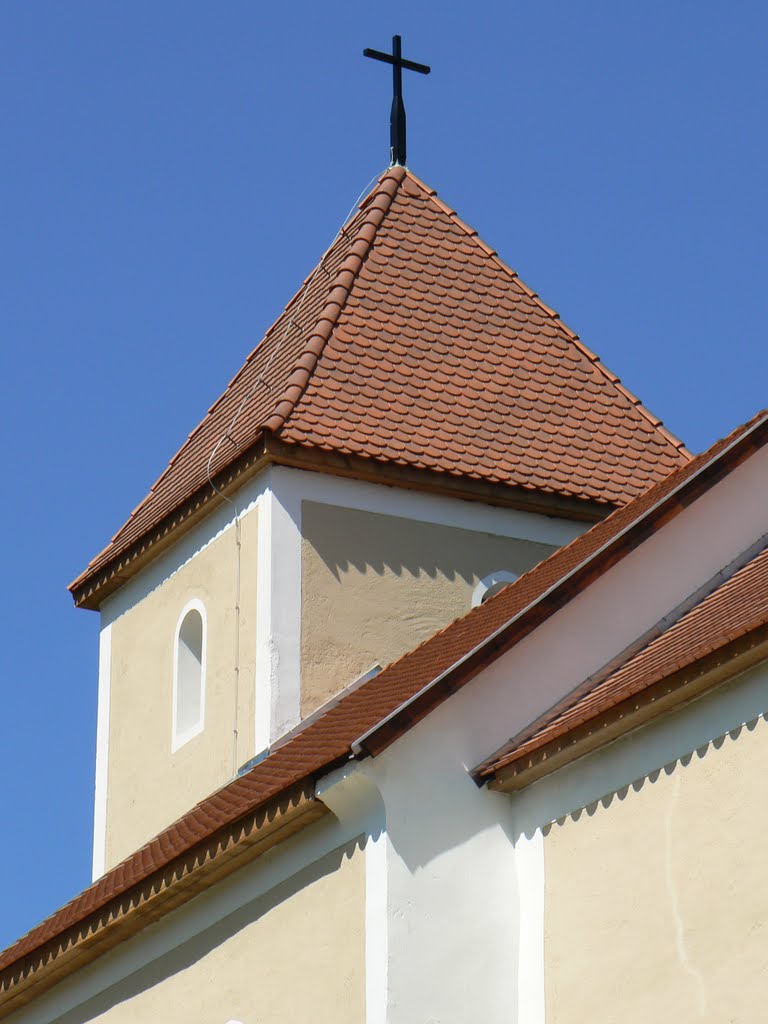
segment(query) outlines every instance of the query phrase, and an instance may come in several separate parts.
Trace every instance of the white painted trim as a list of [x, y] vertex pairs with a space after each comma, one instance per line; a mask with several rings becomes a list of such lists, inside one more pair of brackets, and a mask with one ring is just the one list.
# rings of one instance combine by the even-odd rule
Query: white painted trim
[[99, 643], [98, 701], [97, 722], [96, 753], [92, 863], [92, 881], [104, 875], [106, 859], [106, 844], [108, 781], [109, 742], [111, 685], [111, 624], [107, 624], [101, 629]]
[[[173, 660], [172, 728], [171, 753], [175, 752], [204, 730], [205, 722], [206, 677], [207, 673], [207, 614], [204, 604], [198, 598], [192, 598], [183, 608], [178, 618], [174, 635]], [[177, 727], [178, 719], [178, 655], [180, 631], [185, 618], [192, 611], [196, 611], [201, 615], [202, 624], [201, 667], [200, 690], [200, 714], [196, 723], [179, 734]]]
[[387, 834], [383, 826], [380, 832], [368, 834], [365, 851], [366, 861], [365, 955], [366, 961], [366, 1024], [387, 1024], [388, 996], [388, 916], [387, 893]]
[[[273, 683], [276, 679], [278, 654], [273, 640], [272, 629], [272, 575], [273, 571], [272, 548], [273, 497], [268, 484], [258, 503], [257, 579], [256, 618], [255, 693], [255, 751], [259, 752], [268, 748], [272, 738], [271, 712]], [[267, 470], [266, 475], [271, 484], [272, 470]]]
[[[540, 624], [533, 633], [540, 638], [559, 626], [563, 616], [575, 616], [582, 624], [570, 634], [582, 640], [580, 655], [587, 655], [580, 670], [573, 658], [579, 647], [555, 642], [551, 652], [568, 651], [568, 657], [557, 669], [569, 678], [570, 688], [558, 693], [551, 703], [537, 709], [540, 715], [585, 678], [601, 670], [616, 655], [659, 621], [659, 616], [682, 602], [765, 533], [764, 511], [768, 492], [768, 447], [763, 447], [702, 495], [677, 516], [639, 544], [567, 602], [564, 608]], [[632, 529], [685, 485], [686, 480], [641, 516], [558, 579], [551, 586], [459, 658], [351, 744], [354, 754], [361, 755], [366, 742], [463, 664], [490, 645], [510, 627], [548, 599]], [[592, 615], [585, 615], [585, 609], [596, 604], [601, 624], [600, 641], [584, 647], [583, 640], [592, 634]], [[531, 688], [530, 693], [542, 697], [555, 682], [551, 677], [546, 687]], [[514, 736], [537, 717], [533, 714], [509, 734]], [[632, 588], [633, 602], [626, 603], [627, 588]], [[733, 502], [733, 495], [743, 488], [741, 501]], [[523, 645], [527, 651], [536, 646], [535, 639]], [[594, 661], [598, 651], [605, 652], [601, 661]], [[537, 666], [534, 674], [541, 680], [542, 674]], [[504, 662], [504, 658], [494, 661], [496, 666]]]
[[545, 956], [544, 933], [545, 891], [544, 845], [542, 831], [537, 829], [529, 836], [521, 833], [515, 844], [515, 860], [518, 883], [519, 912], [518, 981], [518, 1007], [517, 1024], [545, 1024]]
[[102, 621], [110, 624], [163, 584], [228, 530], [234, 527], [236, 519], [244, 519], [251, 510], [256, 507], [268, 484], [268, 472], [264, 472], [246, 483], [234, 497], [236, 511], [230, 503], [224, 502], [132, 578], [126, 582], [101, 605]]
[[286, 469], [274, 467], [269, 470], [269, 484], [259, 500], [257, 591], [256, 717], [255, 730], [257, 752], [264, 749], [300, 722], [301, 621], [301, 496], [293, 488], [285, 486]]
[[485, 595], [491, 588], [500, 583], [510, 584], [514, 582], [519, 578], [519, 575], [507, 570], [498, 570], [488, 575], [478, 582], [473, 591], [471, 602], [471, 607], [477, 607], [482, 603]]
[[456, 499], [401, 490], [393, 487], [350, 480], [275, 465], [265, 471], [263, 490], [258, 498], [259, 524], [257, 590], [257, 622], [255, 751], [263, 750], [299, 723], [301, 700], [301, 582], [302, 503], [306, 501], [363, 511], [558, 546], [573, 539], [585, 528], [583, 524]]
[[301, 624], [302, 609], [301, 596], [301, 554], [302, 538], [301, 501], [295, 493], [284, 487], [283, 469], [277, 466], [273, 473], [272, 544], [272, 631], [278, 647], [277, 680], [272, 692], [272, 740], [279, 738], [300, 722]]
[[348, 762], [317, 780], [316, 795], [332, 812], [341, 823], [347, 824], [355, 821], [362, 825], [366, 838], [365, 855], [365, 960], [366, 1024], [388, 1024], [389, 975], [389, 934], [388, 877], [390, 848], [386, 828], [386, 812], [378, 782], [370, 770], [371, 766]]
[[559, 547], [583, 533], [590, 524], [476, 502], [326, 475], [319, 473], [279, 467], [281, 494], [287, 494], [290, 488], [297, 499], [469, 530], [553, 545]]

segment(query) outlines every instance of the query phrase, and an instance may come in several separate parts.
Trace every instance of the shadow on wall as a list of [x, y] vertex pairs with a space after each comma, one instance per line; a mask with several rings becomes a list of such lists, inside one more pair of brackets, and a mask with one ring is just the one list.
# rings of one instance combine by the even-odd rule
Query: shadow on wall
[[[764, 1005], [768, 991], [765, 963], [768, 892], [764, 883], [768, 836], [763, 820], [765, 759], [768, 748], [768, 718], [764, 712], [635, 779], [569, 811], [543, 827], [542, 891], [547, 1013], [554, 1020], [612, 1020], [638, 1024], [649, 1019], [748, 1023], [755, 1020], [755, 1007]], [[583, 980], [599, 963], [606, 985], [587, 986]]]
[[[57, 1018], [57, 1024], [85, 1024], [119, 1004], [124, 1004], [173, 977], [197, 965], [204, 971], [201, 960], [249, 926], [266, 917], [273, 910], [319, 880], [335, 873], [345, 860], [352, 858], [356, 850], [363, 851], [366, 837], [360, 836], [324, 856], [199, 934], [81, 1005]], [[258, 939], [254, 939], [254, 947], [250, 952], [255, 962], [271, 955], [272, 949], [259, 949]], [[193, 984], [201, 990], [209, 986], [211, 978], [204, 972]], [[244, 976], [243, 983], [246, 993], [253, 980]], [[141, 942], [143, 933], [139, 933], [134, 942]], [[322, 929], [324, 922], [318, 921], [315, 928]], [[335, 965], [329, 962], [326, 969], [333, 970]], [[184, 984], [193, 985], [188, 978]]]
[[[682, 773], [706, 759], [714, 759], [718, 752], [724, 755], [730, 753], [728, 747], [747, 735], [767, 726], [768, 712], [764, 712], [704, 742], [658, 767], [649, 768], [629, 781], [616, 784], [616, 780], [628, 776], [634, 766], [653, 757], [655, 751], [662, 752], [667, 738], [664, 733], [674, 734], [674, 725], [682, 721], [684, 709], [663, 722], [648, 726], [612, 744], [537, 782], [514, 798], [514, 842], [523, 834], [530, 838], [540, 828], [546, 837], [555, 828], [578, 822], [585, 817], [592, 818], [665, 779]], [[709, 768], [714, 773], [718, 767], [713, 763]], [[724, 758], [723, 771], [728, 771]], [[762, 739], [768, 744], [768, 735]]]
[[470, 586], [477, 578], [499, 569], [506, 569], [520, 575], [555, 550], [549, 545], [457, 528], [309, 502], [304, 502], [302, 518], [304, 540], [314, 550], [337, 580], [353, 569], [362, 574], [426, 576], [434, 579], [441, 575], [449, 580], [462, 579]]

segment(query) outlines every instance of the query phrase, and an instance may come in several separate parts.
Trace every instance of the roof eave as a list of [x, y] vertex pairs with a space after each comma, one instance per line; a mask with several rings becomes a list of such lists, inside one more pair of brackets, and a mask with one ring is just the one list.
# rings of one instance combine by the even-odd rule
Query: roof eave
[[342, 454], [334, 451], [285, 443], [268, 430], [263, 430], [252, 447], [213, 480], [217, 489], [209, 486], [200, 489], [161, 521], [156, 527], [98, 570], [84, 572], [68, 586], [77, 607], [96, 611], [103, 601], [223, 502], [222, 494], [229, 496], [255, 475], [271, 464], [451, 497], [592, 524], [609, 514], [614, 507], [578, 497], [540, 491], [435, 471]]
[[199, 489], [162, 519], [156, 526], [98, 569], [87, 568], [68, 587], [76, 606], [89, 610], [98, 610], [104, 600], [177, 541], [246, 482], [264, 469], [271, 460], [265, 449], [265, 432], [261, 431], [251, 446], [235, 461], [214, 477], [212, 483]]
[[[552, 586], [443, 672], [397, 709], [354, 742], [353, 749], [356, 756], [376, 756], [468, 680], [530, 633], [581, 590], [618, 561], [652, 531], [656, 523], [673, 518], [726, 473], [763, 444], [768, 427], [768, 414], [764, 413], [735, 438], [623, 529], [558, 580]], [[483, 771], [496, 759], [497, 755], [488, 759], [470, 773], [479, 786], [485, 783]]]
[[490, 789], [514, 793], [649, 724], [660, 717], [682, 707], [768, 657], [768, 625], [764, 625], [712, 652], [555, 739], [515, 759], [508, 759], [502, 767], [475, 772], [476, 781], [488, 784]]
[[71, 974], [207, 889], [214, 882], [232, 873], [329, 812], [327, 807], [314, 797], [314, 785], [310, 783], [296, 788], [195, 846], [161, 869], [149, 875], [127, 891], [119, 894], [112, 901], [12, 962], [0, 972], [0, 1019], [16, 1011]]

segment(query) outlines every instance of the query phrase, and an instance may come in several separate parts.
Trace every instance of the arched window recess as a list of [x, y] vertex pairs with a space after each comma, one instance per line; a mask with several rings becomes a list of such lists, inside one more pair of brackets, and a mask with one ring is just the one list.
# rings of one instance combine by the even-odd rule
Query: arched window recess
[[202, 732], [204, 725], [206, 642], [207, 629], [205, 607], [199, 600], [194, 599], [183, 608], [177, 623], [174, 646], [173, 687], [173, 718], [172, 751], [176, 751], [192, 738]]

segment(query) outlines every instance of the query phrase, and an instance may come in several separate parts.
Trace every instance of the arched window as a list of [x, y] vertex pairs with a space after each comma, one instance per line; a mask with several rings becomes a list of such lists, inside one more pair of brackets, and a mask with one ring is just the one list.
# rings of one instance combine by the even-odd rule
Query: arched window
[[501, 570], [490, 574], [478, 582], [473, 592], [472, 599], [472, 607], [476, 607], [491, 598], [506, 586], [518, 579], [518, 575], [509, 571]]
[[176, 750], [203, 729], [204, 721], [206, 631], [205, 609], [200, 601], [193, 600], [182, 610], [177, 627], [174, 656], [173, 713], [173, 728], [172, 751]]

